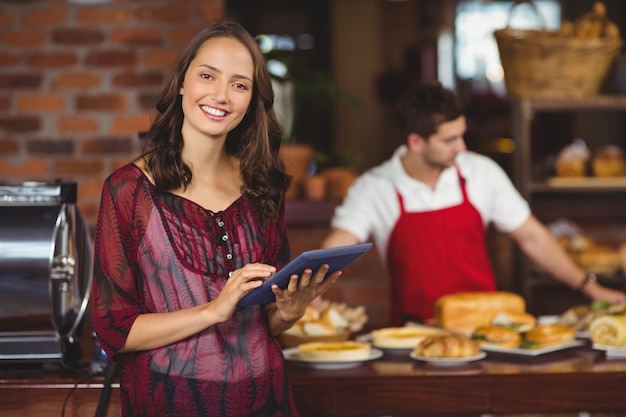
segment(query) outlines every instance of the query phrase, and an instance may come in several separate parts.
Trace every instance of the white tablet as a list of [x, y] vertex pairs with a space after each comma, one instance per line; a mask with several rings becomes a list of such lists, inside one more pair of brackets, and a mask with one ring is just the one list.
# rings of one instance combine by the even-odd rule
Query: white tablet
[[253, 290], [242, 298], [238, 303], [238, 307], [242, 307], [259, 304], [267, 304], [275, 301], [275, 296], [271, 289], [272, 284], [277, 284], [282, 289], [287, 288], [290, 277], [294, 274], [301, 275], [305, 269], [309, 268], [315, 273], [319, 267], [324, 264], [328, 264], [330, 268], [327, 274], [343, 269], [355, 261], [372, 247], [373, 243], [363, 243], [354, 245], [305, 251], [282, 268], [264, 282], [262, 286]]

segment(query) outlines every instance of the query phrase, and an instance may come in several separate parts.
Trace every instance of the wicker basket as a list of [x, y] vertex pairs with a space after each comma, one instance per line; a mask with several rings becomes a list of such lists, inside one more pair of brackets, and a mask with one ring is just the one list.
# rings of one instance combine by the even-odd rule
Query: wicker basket
[[602, 83], [622, 45], [622, 41], [615, 39], [588, 39], [566, 38], [545, 30], [527, 30], [506, 28], [494, 31], [504, 72], [505, 84], [509, 95], [517, 97], [566, 98], [594, 96], [598, 94]]

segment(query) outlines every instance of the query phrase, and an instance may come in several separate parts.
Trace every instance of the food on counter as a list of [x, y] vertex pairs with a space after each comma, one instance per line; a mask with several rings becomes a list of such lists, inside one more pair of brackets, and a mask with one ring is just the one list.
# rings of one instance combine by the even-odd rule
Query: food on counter
[[518, 332], [525, 332], [535, 327], [537, 322], [536, 317], [526, 312], [518, 313], [520, 312], [499, 312], [492, 318], [491, 323], [492, 325], [502, 327]]
[[589, 327], [591, 340], [595, 343], [602, 345], [620, 347], [626, 347], [626, 311], [619, 313], [608, 313], [593, 320]]
[[568, 309], [559, 316], [558, 323], [571, 327], [576, 331], [581, 332], [587, 332], [591, 323], [596, 319], [608, 313], [618, 313], [626, 310], [626, 305], [620, 304], [613, 305], [607, 301], [595, 300], [588, 304], [583, 304], [574, 306]]
[[446, 358], [469, 357], [477, 355], [479, 351], [478, 345], [468, 337], [464, 335], [451, 333], [437, 334], [427, 336], [414, 348], [413, 353], [420, 356], [432, 358]]
[[575, 330], [568, 326], [558, 323], [548, 324], [539, 325], [525, 333], [522, 343], [522, 347], [535, 349], [548, 347], [566, 343], [572, 341], [576, 338], [576, 334]]
[[321, 342], [334, 342], [347, 340], [352, 332], [360, 331], [368, 319], [364, 306], [351, 307], [343, 303], [331, 302], [323, 299], [317, 304], [308, 306], [303, 317], [299, 320], [289, 329], [279, 335], [279, 340], [284, 348], [296, 347], [302, 343], [312, 342], [316, 341]]
[[620, 147], [613, 145], [608, 145], [602, 147], [597, 150], [592, 160], [592, 171], [595, 177], [617, 177], [626, 176], [626, 159], [623, 151]]
[[353, 341], [343, 341], [339, 342], [311, 342], [298, 345], [298, 352], [300, 357], [305, 359], [334, 360], [338, 361], [369, 359], [371, 349], [370, 344]]
[[438, 299], [435, 304], [434, 318], [436, 325], [445, 329], [452, 330], [469, 335], [478, 327], [490, 325], [493, 318], [496, 314], [504, 312], [515, 313], [525, 313], [525, 302], [523, 298], [515, 293], [502, 291], [496, 291], [494, 292], [468, 292], [446, 295]]
[[487, 343], [501, 347], [512, 348], [517, 348], [520, 346], [522, 339], [521, 333], [512, 329], [493, 325], [488, 326], [481, 326], [474, 331], [471, 338], [478, 343]]
[[404, 348], [411, 349], [415, 348], [427, 335], [438, 334], [445, 332], [445, 330], [435, 327], [420, 325], [408, 325], [403, 327], [396, 327], [382, 328], [371, 332], [372, 344], [375, 346], [383, 348], [400, 349]]

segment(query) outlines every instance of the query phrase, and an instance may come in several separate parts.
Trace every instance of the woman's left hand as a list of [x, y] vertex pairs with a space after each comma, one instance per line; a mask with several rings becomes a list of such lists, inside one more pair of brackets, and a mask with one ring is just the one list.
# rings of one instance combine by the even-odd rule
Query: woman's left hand
[[282, 320], [286, 322], [294, 322], [303, 316], [307, 306], [311, 303], [311, 301], [325, 292], [334, 284], [343, 271], [335, 271], [324, 279], [330, 267], [325, 263], [313, 274], [312, 270], [306, 269], [299, 278], [295, 273], [290, 278], [288, 286], [282, 291], [277, 285], [272, 285], [272, 290], [275, 295], [277, 312]]

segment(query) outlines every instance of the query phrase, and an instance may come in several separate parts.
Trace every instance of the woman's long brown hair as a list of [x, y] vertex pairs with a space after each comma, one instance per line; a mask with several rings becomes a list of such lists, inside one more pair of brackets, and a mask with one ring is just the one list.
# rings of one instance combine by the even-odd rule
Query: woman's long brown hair
[[247, 113], [240, 124], [228, 134], [225, 145], [228, 152], [238, 157], [244, 186], [243, 192], [249, 196], [266, 221], [278, 219], [285, 193], [291, 181], [279, 156], [281, 137], [280, 127], [273, 109], [274, 96], [270, 75], [266, 67], [265, 59], [253, 37], [240, 24], [233, 22], [225, 21], [212, 24], [196, 35], [182, 54], [157, 104], [158, 114], [147, 135], [147, 142], [144, 152], [147, 170], [152, 176], [158, 189], [168, 191], [189, 185], [192, 178], [191, 170], [182, 160], [183, 137], [181, 131], [184, 117], [180, 92], [187, 69], [201, 47], [207, 40], [217, 37], [231, 38], [239, 41], [250, 51], [254, 65], [254, 75], [252, 99]]

